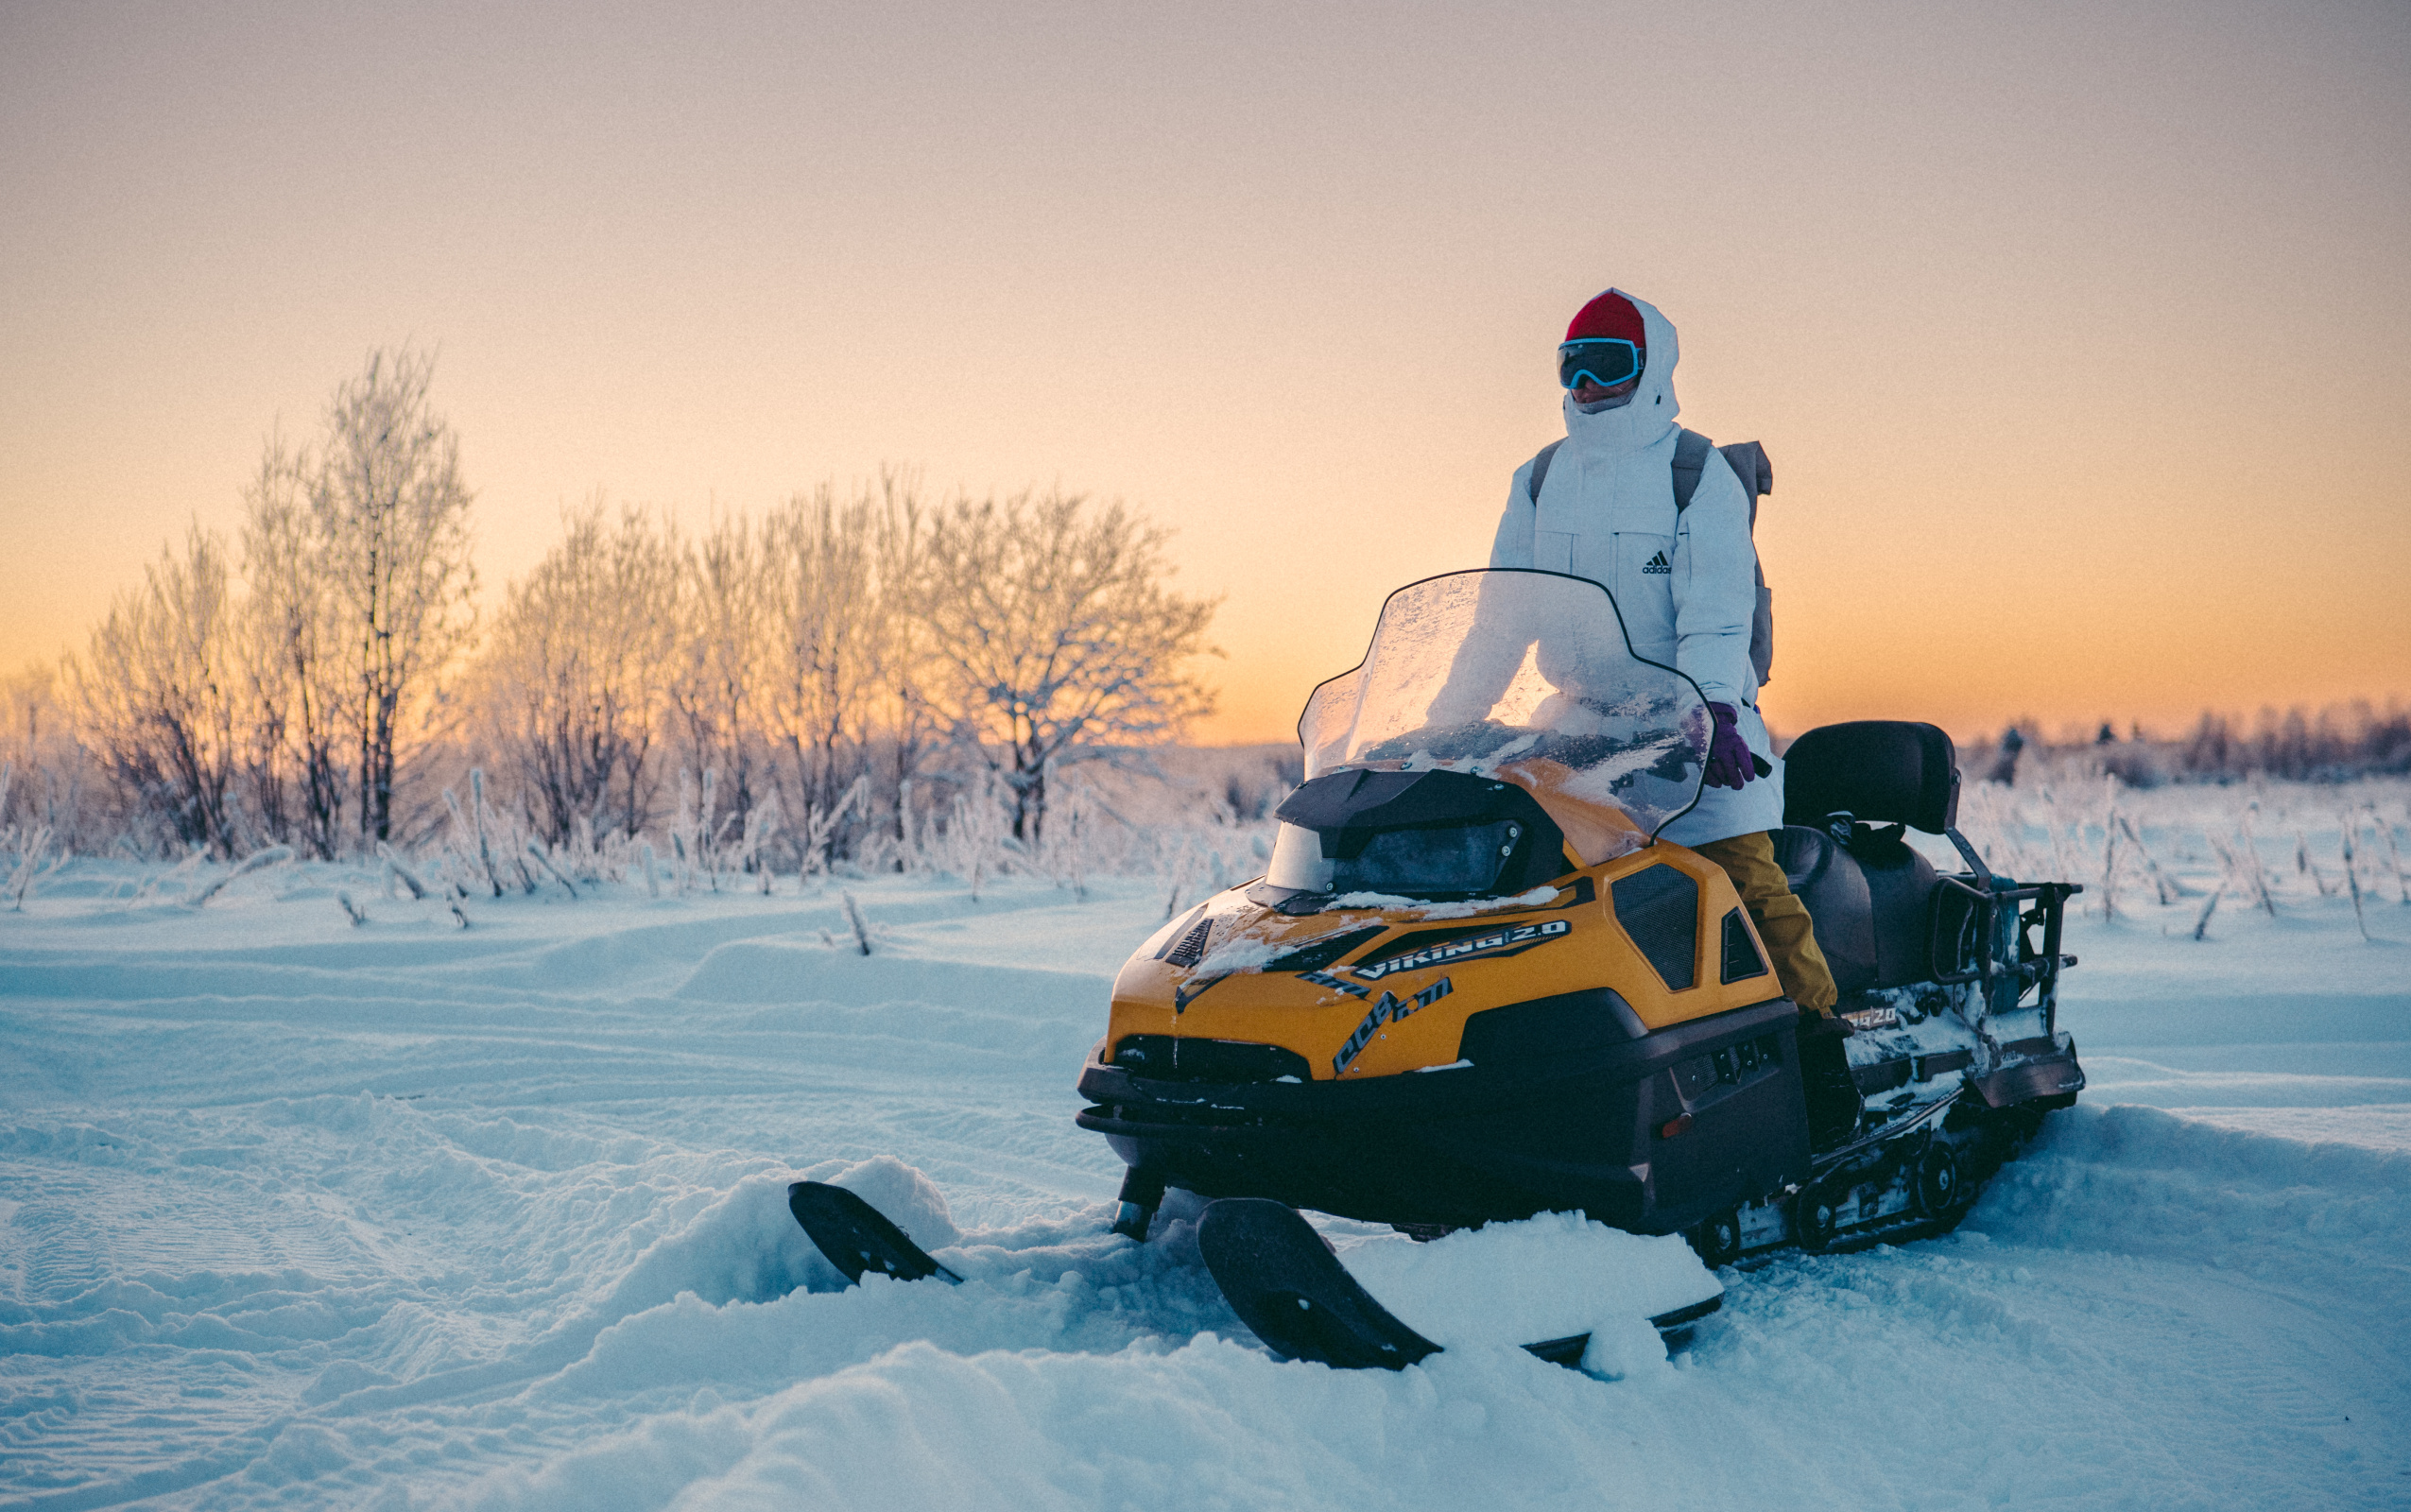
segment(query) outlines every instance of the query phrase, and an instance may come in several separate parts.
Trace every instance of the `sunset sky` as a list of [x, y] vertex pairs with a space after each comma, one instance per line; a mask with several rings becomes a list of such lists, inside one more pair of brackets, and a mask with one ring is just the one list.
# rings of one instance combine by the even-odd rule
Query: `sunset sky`
[[1511, 469], [1560, 431], [1552, 351], [1572, 310], [1611, 282], [1656, 301], [1681, 330], [1683, 421], [1721, 440], [1761, 438], [1777, 471], [1758, 538], [1779, 609], [1772, 724], [1914, 716], [1972, 733], [2016, 716], [2179, 725], [2200, 711], [2411, 694], [2411, 5], [2367, 4], [990, 6], [67, 5], [0, 1], [0, 672], [77, 648], [110, 599], [189, 517], [233, 533], [241, 486], [271, 427], [301, 437], [372, 346], [413, 341], [439, 352], [434, 399], [461, 434], [489, 596], [542, 557], [564, 505], [594, 493], [674, 509], [687, 524], [904, 462], [939, 491], [1062, 485], [1131, 501], [1173, 527], [1184, 587], [1221, 595], [1218, 740], [1285, 739], [1311, 684], [1353, 663], [1387, 589], [1484, 558]]

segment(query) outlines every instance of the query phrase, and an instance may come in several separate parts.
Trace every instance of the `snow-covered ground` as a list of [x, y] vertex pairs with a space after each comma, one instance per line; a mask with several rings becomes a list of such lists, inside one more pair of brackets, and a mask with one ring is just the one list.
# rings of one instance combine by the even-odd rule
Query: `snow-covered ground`
[[[1601, 1380], [1500, 1348], [1454, 1349], [1398, 1375], [1275, 1364], [1220, 1302], [1177, 1207], [1143, 1248], [1104, 1234], [1120, 1167], [1101, 1140], [1074, 1128], [1076, 1064], [1100, 1028], [1111, 972], [1164, 914], [1162, 882], [1102, 881], [1083, 902], [1043, 883], [853, 882], [875, 952], [860, 955], [835, 891], [649, 898], [642, 883], [471, 903], [465, 931], [442, 905], [386, 900], [366, 873], [285, 866], [245, 878], [196, 911], [128, 868], [81, 862], [0, 922], [0, 1505], [411, 1508], [1121, 1507], [2404, 1507], [2411, 1480], [2411, 906], [2366, 898], [2367, 943], [2348, 900], [2297, 887], [2271, 917], [2229, 901], [2196, 942], [2202, 893], [2076, 924], [2064, 1010], [2093, 1082], [1950, 1238], [1724, 1274], [1726, 1304], [1679, 1357]], [[797, 1173], [839, 1176], [900, 1215], [970, 1281], [836, 1289], [783, 1206]], [[355, 929], [335, 902], [341, 886], [372, 916]]]

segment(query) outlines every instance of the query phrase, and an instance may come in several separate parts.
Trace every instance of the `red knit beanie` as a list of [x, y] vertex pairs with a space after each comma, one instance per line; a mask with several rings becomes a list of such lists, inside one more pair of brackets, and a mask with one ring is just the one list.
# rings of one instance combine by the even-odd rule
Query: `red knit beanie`
[[1578, 311], [1568, 327], [1564, 340], [1570, 341], [1588, 338], [1618, 338], [1631, 341], [1636, 348], [1645, 352], [1646, 347], [1645, 329], [1641, 316], [1630, 301], [1615, 290], [1610, 289], [1593, 299]]

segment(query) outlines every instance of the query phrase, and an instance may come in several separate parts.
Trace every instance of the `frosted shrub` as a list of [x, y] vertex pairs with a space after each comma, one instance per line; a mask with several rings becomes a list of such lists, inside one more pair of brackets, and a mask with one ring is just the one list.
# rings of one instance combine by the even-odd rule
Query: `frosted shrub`
[[2083, 906], [2107, 918], [2128, 917], [2143, 904], [2174, 905], [2190, 901], [2187, 930], [2205, 936], [2218, 898], [2270, 917], [2326, 899], [2358, 899], [2363, 914], [2381, 897], [2411, 906], [2411, 883], [2400, 862], [2410, 808], [2411, 782], [2399, 778], [2368, 778], [2350, 784], [2266, 782], [2223, 786], [2175, 784], [2142, 791], [2078, 763], [2037, 764], [2017, 786], [1983, 782], [1962, 789], [1961, 828], [1995, 869], [2024, 880], [2053, 879], [2081, 883], [2089, 891]]
[[[834, 837], [838, 827], [852, 813], [868, 810], [870, 799], [870, 780], [868, 774], [857, 777], [835, 803], [824, 810], [807, 806], [803, 837], [801, 876], [807, 877], [826, 871], [835, 852]], [[769, 801], [774, 813], [777, 801], [775, 794]]]
[[1010, 835], [1013, 811], [998, 795], [999, 782], [983, 772], [979, 781], [956, 796], [942, 832], [925, 836], [921, 850], [937, 869], [965, 882], [976, 901], [985, 879], [1006, 873], [1020, 848]]
[[[54, 854], [50, 826], [22, 822], [0, 824], [0, 897], [13, 909], [20, 912], [42, 878], [60, 868], [65, 862], [63, 851]], [[9, 813], [9, 800], [15, 778], [14, 764], [0, 764], [0, 816]]]
[[499, 811], [489, 801], [483, 770], [471, 770], [470, 799], [465, 806], [452, 788], [443, 789], [442, 798], [451, 824], [433, 844], [420, 848], [419, 875], [434, 879], [438, 888], [457, 899], [480, 894], [501, 899], [511, 886], [527, 895], [539, 891], [548, 870], [556, 870], [550, 850], [540, 844], [526, 817]]

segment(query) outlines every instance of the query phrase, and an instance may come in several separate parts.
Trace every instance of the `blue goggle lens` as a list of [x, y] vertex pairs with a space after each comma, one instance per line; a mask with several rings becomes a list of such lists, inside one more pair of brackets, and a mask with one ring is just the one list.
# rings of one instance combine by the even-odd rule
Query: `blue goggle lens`
[[1565, 342], [1559, 349], [1560, 386], [1570, 390], [1586, 382], [1603, 387], [1613, 387], [1633, 380], [1643, 371], [1643, 354], [1634, 342], [1619, 338], [1586, 338]]

